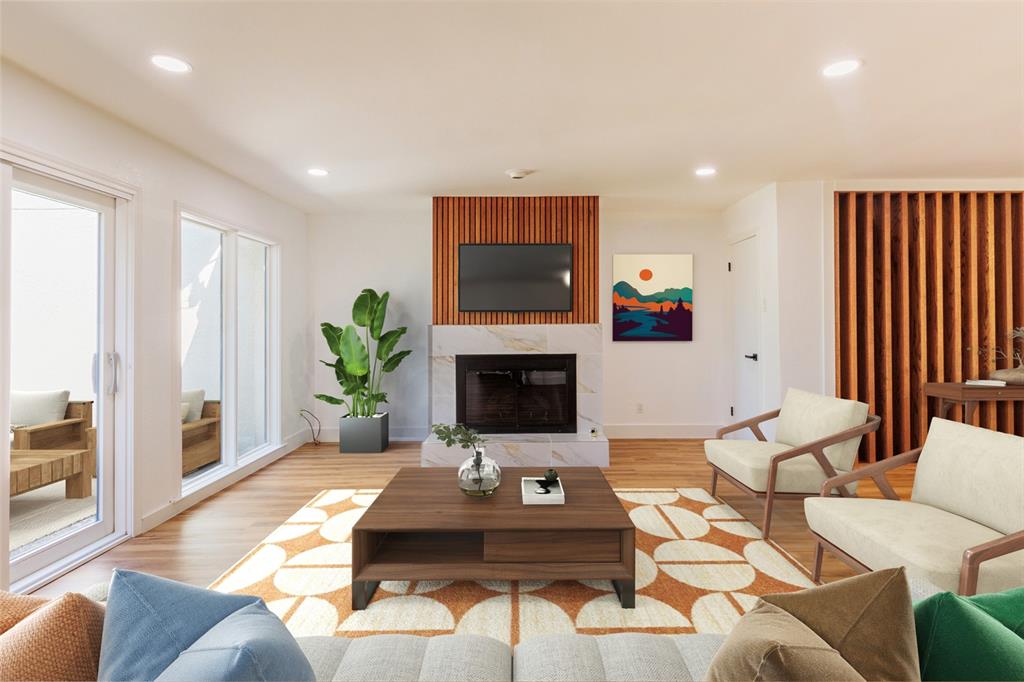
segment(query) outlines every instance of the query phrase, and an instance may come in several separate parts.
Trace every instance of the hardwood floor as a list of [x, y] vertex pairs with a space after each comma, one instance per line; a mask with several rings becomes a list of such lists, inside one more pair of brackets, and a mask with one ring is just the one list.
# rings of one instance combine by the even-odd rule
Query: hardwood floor
[[[38, 590], [38, 594], [51, 596], [107, 581], [112, 567], [144, 571], [202, 586], [209, 584], [320, 490], [331, 488], [380, 488], [403, 466], [419, 466], [419, 443], [397, 443], [386, 453], [375, 455], [339, 455], [336, 444], [307, 445], [146, 533], [124, 543]], [[611, 465], [604, 473], [612, 487], [710, 487], [710, 471], [705, 462], [702, 440], [612, 440]], [[772, 538], [807, 568], [812, 565], [814, 548], [804, 520], [801, 501], [776, 501]], [[725, 481], [719, 483], [719, 497], [759, 525], [762, 511], [761, 501], [743, 495]], [[889, 478], [900, 497], [909, 497], [913, 476], [913, 466], [895, 470]], [[826, 553], [823, 574], [825, 581], [852, 575], [852, 570]], [[868, 483], [858, 490], [862, 496], [881, 497], [875, 485]]]

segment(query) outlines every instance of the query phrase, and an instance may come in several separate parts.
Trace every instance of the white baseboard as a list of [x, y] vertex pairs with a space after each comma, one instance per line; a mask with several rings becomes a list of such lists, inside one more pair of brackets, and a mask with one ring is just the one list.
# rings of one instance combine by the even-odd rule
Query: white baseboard
[[[407, 441], [420, 442], [426, 439], [428, 435], [428, 430], [424, 427], [397, 427], [391, 426], [389, 429], [389, 439], [392, 441]], [[326, 443], [337, 443], [339, 440], [339, 428], [334, 428], [326, 427], [321, 429], [320, 440]]]
[[251, 461], [247, 462], [240, 467], [222, 475], [200, 489], [186, 494], [180, 498], [148, 514], [141, 519], [141, 528], [135, 528], [135, 535], [139, 535], [174, 517], [183, 511], [229, 486], [243, 479], [293, 451], [307, 442], [308, 430], [304, 429], [292, 434], [284, 439], [282, 445]]
[[714, 437], [721, 424], [605, 424], [604, 429], [605, 435], [610, 439], [695, 439], [705, 439]]

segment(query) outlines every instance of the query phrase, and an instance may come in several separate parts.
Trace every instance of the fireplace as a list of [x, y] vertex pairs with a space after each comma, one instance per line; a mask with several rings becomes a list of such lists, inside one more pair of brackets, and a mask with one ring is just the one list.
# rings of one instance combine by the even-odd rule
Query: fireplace
[[456, 355], [456, 421], [483, 433], [575, 433], [577, 429], [576, 390], [576, 354], [507, 354], [503, 355]]

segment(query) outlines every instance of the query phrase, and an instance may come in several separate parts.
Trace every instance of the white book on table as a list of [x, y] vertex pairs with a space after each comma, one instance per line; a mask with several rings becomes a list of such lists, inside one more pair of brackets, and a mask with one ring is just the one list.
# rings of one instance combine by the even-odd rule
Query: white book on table
[[1005, 381], [1001, 380], [985, 379], [977, 379], [973, 380], [968, 380], [964, 383], [967, 385], [981, 386], [1004, 387], [1007, 385]]
[[521, 478], [521, 488], [523, 501], [524, 505], [561, 505], [565, 503], [565, 494], [561, 479], [549, 486], [549, 492], [545, 494], [536, 492], [543, 487], [537, 482], [544, 479], [526, 477]]

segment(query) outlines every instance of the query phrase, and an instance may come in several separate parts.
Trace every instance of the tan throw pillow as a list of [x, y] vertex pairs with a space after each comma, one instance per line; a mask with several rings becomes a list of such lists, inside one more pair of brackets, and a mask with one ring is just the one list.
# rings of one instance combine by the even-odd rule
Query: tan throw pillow
[[713, 659], [708, 674], [708, 682], [736, 682], [750, 680], [767, 681], [787, 680], [795, 682], [811, 681], [832, 682], [860, 681], [864, 679], [840, 654], [799, 620], [778, 607], [759, 601], [754, 608], [742, 617]]
[[[808, 590], [762, 597], [754, 608], [744, 615], [712, 661], [708, 678], [714, 681], [759, 680], [920, 680], [920, 675], [913, 612], [904, 568], [894, 568], [869, 573]], [[821, 650], [822, 645], [835, 655]]]
[[0, 680], [97, 680], [104, 613], [103, 606], [79, 594], [68, 593], [55, 600], [38, 606], [19, 621], [0, 634]]

